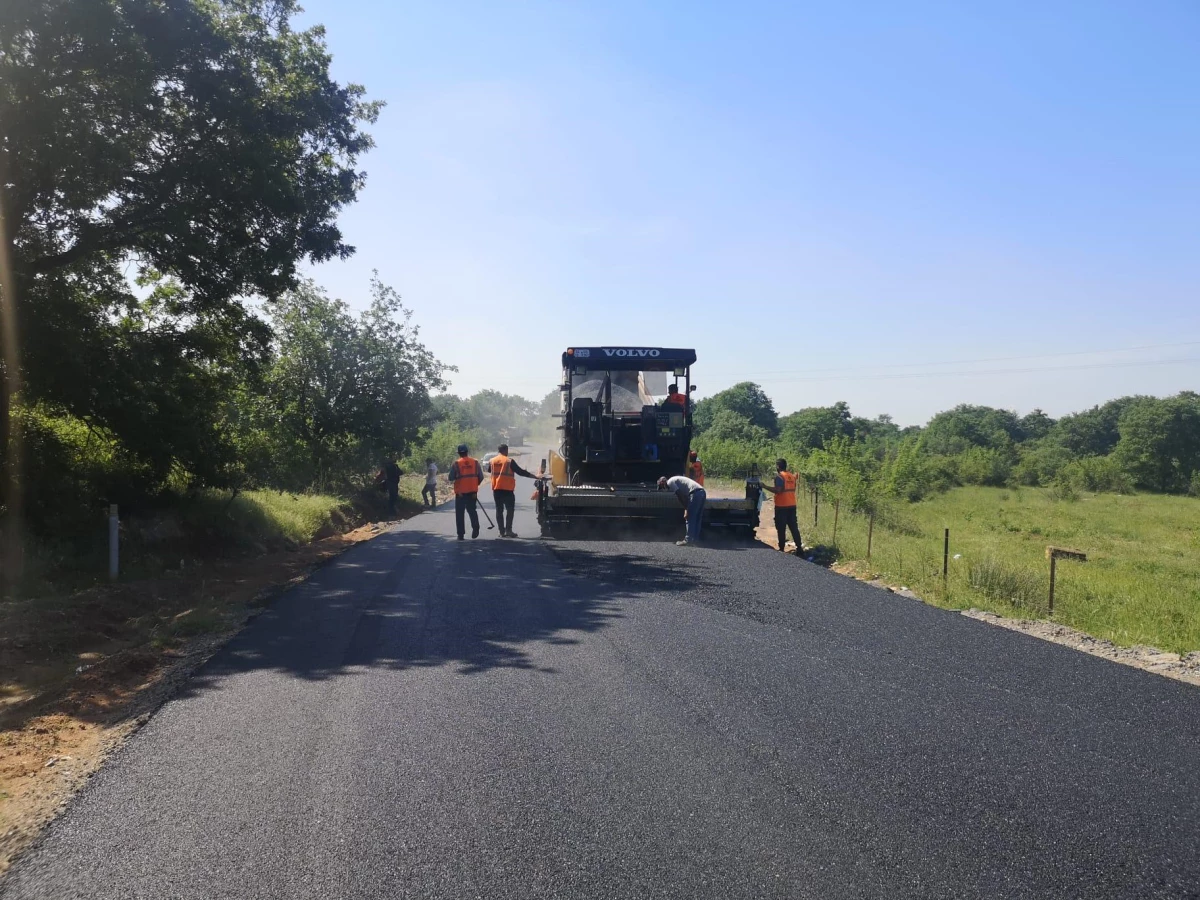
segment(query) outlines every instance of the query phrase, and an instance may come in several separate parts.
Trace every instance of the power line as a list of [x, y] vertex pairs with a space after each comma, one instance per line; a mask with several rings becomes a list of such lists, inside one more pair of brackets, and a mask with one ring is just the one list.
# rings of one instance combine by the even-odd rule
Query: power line
[[[705, 378], [732, 379], [781, 375], [791, 375], [797, 377], [773, 378], [772, 383], [790, 383], [810, 381], [875, 380], [941, 377], [955, 377], [1035, 373], [1044, 372], [1199, 363], [1200, 358], [1189, 358], [1076, 364], [1072, 365], [953, 371], [868, 374], [873, 371], [952, 365], [972, 365], [990, 362], [1018, 361], [1111, 353], [1133, 352], [1180, 347], [1200, 346], [1200, 341], [1186, 341], [1128, 347], [1032, 355], [855, 367], [837, 367], [728, 373], [704, 371]], [[516, 380], [490, 383], [494, 387], [538, 386], [553, 385], [554, 380], [548, 379]]]
[[[1119, 353], [1190, 346], [1200, 346], [1200, 341], [1187, 341], [1118, 348], [1062, 352], [1022, 356], [1014, 356], [913, 363], [901, 363], [873, 366], [837, 367], [798, 369], [789, 369], [739, 373], [732, 377], [756, 377], [772, 375], [835, 372], [855, 371], [954, 365], [971, 365], [983, 363], [1047, 359], [1071, 356], [1093, 355], [1105, 353]], [[720, 370], [706, 371], [706, 375], [724, 375]]]
[[789, 383], [811, 381], [878, 380], [955, 377], [1009, 374], [1019, 374], [1057, 371], [1080, 370], [1200, 363], [1200, 357], [1176, 359], [1118, 362], [1019, 368], [979, 370], [966, 370], [953, 372], [899, 373], [876, 375], [857, 375], [811, 376], [778, 379], [773, 383]]

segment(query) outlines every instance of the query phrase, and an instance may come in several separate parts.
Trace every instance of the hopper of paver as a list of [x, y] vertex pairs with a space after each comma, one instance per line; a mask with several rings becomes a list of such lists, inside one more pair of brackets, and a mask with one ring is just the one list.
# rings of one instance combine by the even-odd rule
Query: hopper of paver
[[[682, 507], [671, 493], [657, 490], [658, 477], [685, 474], [692, 436], [690, 367], [696, 362], [695, 350], [639, 347], [574, 347], [562, 354], [560, 445], [543, 460], [543, 476], [537, 483], [537, 513], [543, 534], [551, 534], [569, 525], [609, 521], [682, 523]], [[745, 478], [744, 496], [715, 498], [710, 491], [705, 510], [705, 527], [740, 530], [752, 537], [758, 524], [761, 493], [757, 473]]]

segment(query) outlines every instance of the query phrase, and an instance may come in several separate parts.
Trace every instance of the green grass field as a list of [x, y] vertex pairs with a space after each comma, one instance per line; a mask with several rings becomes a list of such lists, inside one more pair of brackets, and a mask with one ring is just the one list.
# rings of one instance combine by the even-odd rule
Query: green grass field
[[[857, 570], [912, 589], [929, 601], [952, 608], [976, 607], [1008, 616], [1046, 619], [1049, 577], [1048, 544], [1086, 551], [1088, 562], [1059, 561], [1053, 620], [1122, 645], [1146, 644], [1181, 653], [1200, 649], [1200, 499], [1177, 496], [1086, 494], [1074, 501], [1054, 499], [1044, 490], [964, 487], [916, 504], [902, 504], [875, 522], [871, 562], [867, 565], [867, 521], [864, 517], [839, 515], [836, 545], [833, 537], [834, 507], [822, 500], [815, 530], [811, 497], [802, 494], [800, 516], [804, 544], [829, 548], [840, 561], [854, 563]], [[944, 528], [950, 528], [950, 568], [947, 589], [943, 592], [941, 575]]]

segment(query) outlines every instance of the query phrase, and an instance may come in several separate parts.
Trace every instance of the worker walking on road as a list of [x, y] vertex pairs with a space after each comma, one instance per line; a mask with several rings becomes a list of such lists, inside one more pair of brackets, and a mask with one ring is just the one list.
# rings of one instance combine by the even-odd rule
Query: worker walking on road
[[479, 461], [469, 456], [469, 450], [466, 444], [460, 444], [457, 449], [459, 458], [451, 465], [448, 477], [453, 486], [455, 495], [455, 514], [458, 540], [465, 540], [465, 516], [469, 515], [472, 526], [472, 539], [478, 538], [480, 528], [478, 514], [476, 507], [479, 488], [483, 480], [483, 472]]
[[422, 490], [422, 498], [425, 505], [431, 508], [437, 506], [437, 498], [436, 493], [438, 468], [433, 458], [427, 458], [426, 463], [426, 477], [425, 484]]
[[686, 535], [684, 540], [676, 542], [678, 546], [695, 546], [699, 541], [704, 507], [706, 500], [706, 492], [703, 486], [690, 478], [681, 476], [661, 477], [658, 482], [658, 489], [663, 490], [671, 490], [685, 509]]
[[689, 459], [685, 475], [698, 483], [703, 487], [705, 483], [703, 463], [698, 457], [697, 451], [689, 451]]
[[796, 496], [798, 476], [787, 470], [787, 461], [781, 458], [776, 461], [777, 474], [774, 480], [774, 486], [763, 484], [762, 487], [775, 495], [775, 524], [777, 532], [779, 551], [786, 551], [786, 530], [790, 527], [796, 546], [797, 555], [801, 554], [802, 546], [798, 525]]
[[500, 537], [514, 538], [518, 536], [512, 529], [512, 523], [515, 510], [515, 475], [536, 479], [536, 475], [525, 470], [509, 457], [509, 448], [506, 443], [498, 446], [498, 454], [489, 461], [488, 466], [491, 478], [491, 485], [495, 502]]

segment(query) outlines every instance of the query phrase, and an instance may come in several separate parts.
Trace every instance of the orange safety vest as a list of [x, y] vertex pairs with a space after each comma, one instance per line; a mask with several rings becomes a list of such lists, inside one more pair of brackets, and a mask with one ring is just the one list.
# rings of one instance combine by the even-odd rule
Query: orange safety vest
[[455, 495], [477, 493], [482, 480], [482, 470], [478, 461], [468, 456], [459, 458], [452, 464], [451, 471], [454, 475], [453, 482]]
[[782, 491], [776, 493], [774, 503], [776, 508], [792, 508], [796, 507], [796, 490], [798, 479], [797, 475], [788, 471], [778, 472], [776, 476], [783, 479], [784, 487]]
[[670, 404], [674, 404], [682, 406], [686, 406], [686, 398], [684, 394], [678, 393], [668, 394], [668, 395], [664, 403]]
[[512, 470], [510, 458], [506, 456], [499, 455], [492, 458], [489, 464], [491, 472], [491, 486], [493, 491], [514, 491], [516, 486], [516, 480]]
[[701, 460], [689, 461], [688, 468], [688, 476], [704, 487], [704, 470]]

